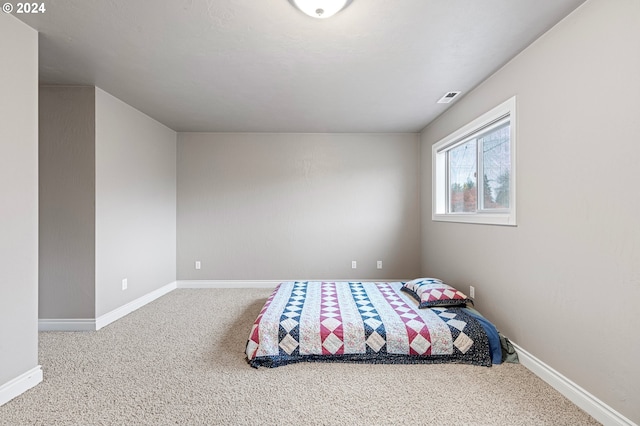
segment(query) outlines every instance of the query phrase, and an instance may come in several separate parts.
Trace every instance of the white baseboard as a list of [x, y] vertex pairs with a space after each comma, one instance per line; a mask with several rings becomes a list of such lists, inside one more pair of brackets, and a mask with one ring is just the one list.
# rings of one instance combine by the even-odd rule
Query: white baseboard
[[[163, 287], [126, 304], [114, 310], [95, 319], [90, 318], [82, 319], [39, 319], [38, 326], [39, 331], [96, 331], [119, 319], [177, 288], [190, 289], [240, 288], [268, 288], [273, 289], [279, 284], [284, 281], [293, 281], [291, 280], [182, 280], [173, 282]], [[307, 281], [374, 281], [372, 280], [346, 280], [304, 280]]]
[[606, 426], [637, 426], [636, 424], [622, 415], [587, 391], [540, 360], [516, 344], [513, 344], [518, 354], [519, 360], [521, 364], [550, 385], [594, 418]]
[[101, 316], [95, 319], [90, 318], [84, 319], [39, 319], [38, 324], [39, 331], [96, 331], [127, 315], [132, 312], [176, 289], [177, 287], [177, 282], [173, 282], [132, 301]]
[[175, 281], [147, 294], [101, 316], [96, 319], [96, 326], [95, 330], [99, 330], [104, 327], [134, 311], [155, 300], [176, 289], [177, 287], [177, 283]]
[[182, 280], [177, 282], [177, 288], [182, 289], [205, 289], [228, 288], [274, 288], [283, 281], [277, 280]]
[[38, 319], [38, 330], [42, 331], [96, 331], [96, 319], [87, 318], [85, 319]]
[[0, 386], [0, 406], [4, 405], [4, 404], [40, 383], [43, 379], [43, 373], [40, 365], [37, 366], [5, 384]]
[[290, 279], [286, 280], [183, 280], [177, 281], [177, 288], [182, 289], [204, 289], [227, 288], [274, 288], [279, 284], [286, 281], [313, 281], [336, 282], [342, 281], [357, 282], [390, 282], [409, 281], [406, 279], [335, 279], [315, 279], [293, 280]]

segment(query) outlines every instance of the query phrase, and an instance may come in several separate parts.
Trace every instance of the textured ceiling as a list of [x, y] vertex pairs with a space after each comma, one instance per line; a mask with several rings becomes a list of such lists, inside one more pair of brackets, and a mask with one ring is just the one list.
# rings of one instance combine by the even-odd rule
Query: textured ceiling
[[43, 83], [96, 85], [177, 131], [250, 132], [417, 132], [448, 107], [435, 102], [447, 91], [461, 90], [463, 95], [484, 80], [585, 0], [358, 0], [329, 20], [318, 20], [305, 16], [285, 0], [46, 0], [46, 13], [16, 16], [40, 32], [40, 78]]

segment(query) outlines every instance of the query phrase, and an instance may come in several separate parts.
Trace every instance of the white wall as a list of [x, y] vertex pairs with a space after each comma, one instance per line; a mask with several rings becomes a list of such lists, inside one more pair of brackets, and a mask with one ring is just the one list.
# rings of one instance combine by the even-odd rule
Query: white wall
[[55, 319], [76, 318], [95, 318], [95, 88], [91, 86], [41, 86], [39, 93], [39, 180], [40, 184], [39, 199], [39, 318]]
[[[401, 278], [416, 276], [420, 266], [419, 241], [419, 152], [419, 134], [257, 134], [179, 133], [178, 141], [178, 278], [213, 280], [345, 279]], [[202, 261], [202, 270], [194, 270], [195, 260]], [[383, 260], [383, 270], [376, 270], [376, 260]], [[351, 269], [351, 260], [358, 261], [358, 270]]]
[[37, 312], [38, 306], [38, 49], [37, 32], [8, 14], [0, 13], [0, 54], [2, 61], [0, 68], [0, 279], [0, 404], [33, 385], [40, 380], [15, 384], [14, 380], [38, 368]]
[[[96, 316], [101, 316], [129, 302], [176, 281], [176, 132], [161, 124], [100, 89], [96, 89]], [[123, 292], [121, 283], [123, 278], [128, 278], [128, 289]]]
[[[637, 188], [640, 153], [640, 3], [636, 0], [590, 0], [454, 106], [422, 132], [423, 274], [441, 277], [465, 291], [470, 284], [475, 286], [478, 306], [505, 334], [528, 351], [636, 423], [640, 423], [640, 367], [639, 315], [636, 304], [640, 296], [640, 198]], [[432, 144], [513, 95], [517, 95], [517, 120], [518, 224], [517, 228], [431, 222], [431, 173], [430, 150]]]

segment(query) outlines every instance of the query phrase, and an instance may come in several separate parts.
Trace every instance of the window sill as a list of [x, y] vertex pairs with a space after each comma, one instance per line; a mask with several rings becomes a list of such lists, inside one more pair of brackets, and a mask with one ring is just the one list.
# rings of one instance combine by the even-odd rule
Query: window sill
[[480, 214], [469, 214], [461, 213], [459, 214], [432, 214], [432, 221], [463, 223], [509, 226], [517, 226], [515, 219], [515, 215], [511, 214], [488, 214], [484, 213]]

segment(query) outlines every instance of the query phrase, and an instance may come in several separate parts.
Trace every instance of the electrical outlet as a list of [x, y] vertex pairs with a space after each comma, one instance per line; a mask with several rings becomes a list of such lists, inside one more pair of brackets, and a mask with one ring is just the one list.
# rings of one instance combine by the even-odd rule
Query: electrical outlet
[[382, 269], [382, 261], [380, 260], [378, 261], [377, 262], [377, 269]]
[[356, 262], [355, 260], [351, 262], [351, 267], [352, 269], [356, 269], [357, 267], [357, 260]]
[[196, 270], [200, 270], [201, 268], [201, 261], [195, 261], [195, 268]]
[[475, 298], [475, 288], [474, 286], [470, 286], [470, 293], [469, 295], [472, 299]]
[[126, 278], [124, 279], [122, 279], [122, 290], [127, 290], [128, 286], [128, 279]]

